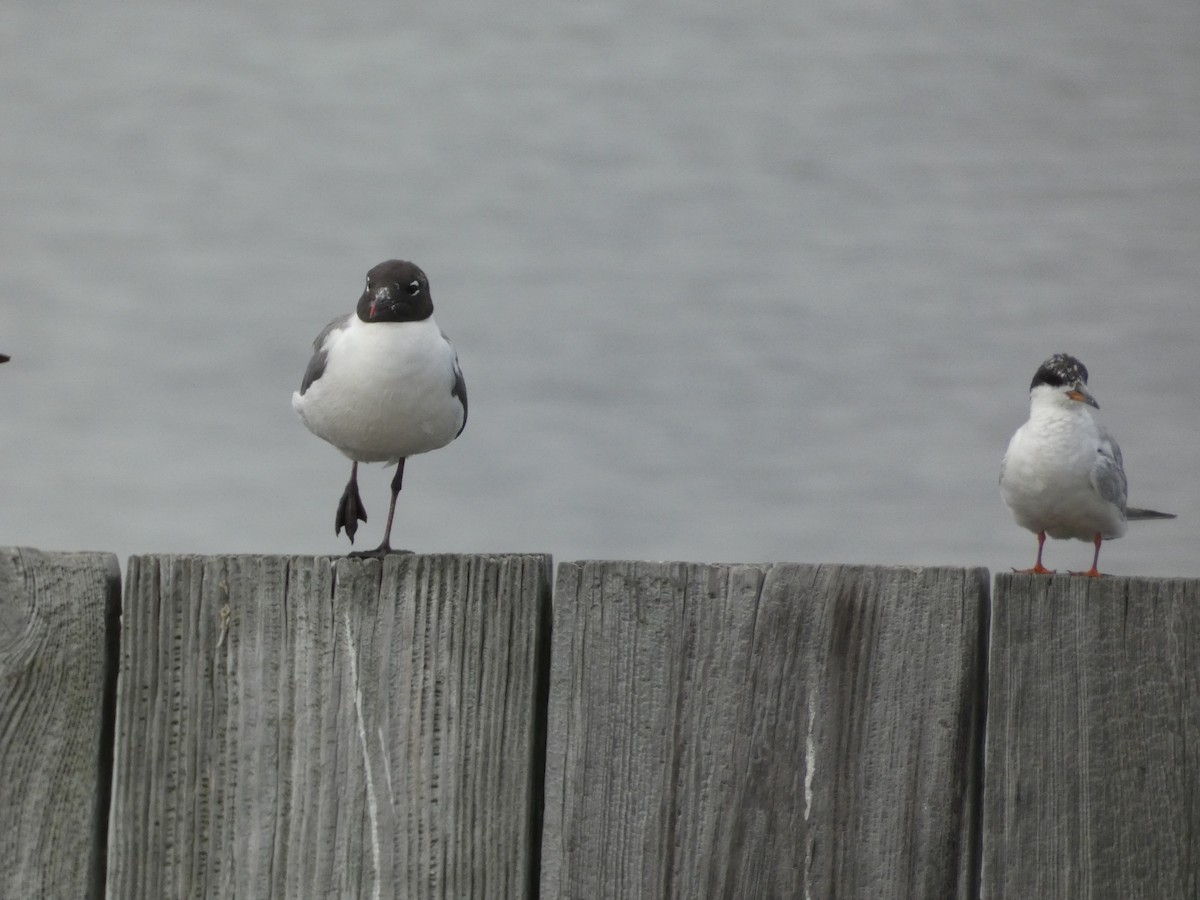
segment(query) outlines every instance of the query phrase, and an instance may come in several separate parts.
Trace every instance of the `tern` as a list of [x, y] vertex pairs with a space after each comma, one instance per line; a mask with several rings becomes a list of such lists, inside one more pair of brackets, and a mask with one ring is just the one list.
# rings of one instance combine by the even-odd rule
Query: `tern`
[[1092, 541], [1095, 551], [1090, 571], [1070, 573], [1099, 578], [1098, 559], [1102, 541], [1123, 537], [1129, 520], [1170, 519], [1175, 515], [1126, 506], [1127, 481], [1120, 448], [1107, 430], [1093, 419], [1092, 410], [1100, 406], [1087, 388], [1088, 370], [1077, 358], [1060, 352], [1039, 366], [1030, 385], [1030, 418], [1014, 433], [1002, 462], [999, 481], [1002, 497], [1017, 523], [1037, 535], [1038, 549], [1035, 565], [1023, 573], [1053, 574], [1041, 561], [1046, 537]]

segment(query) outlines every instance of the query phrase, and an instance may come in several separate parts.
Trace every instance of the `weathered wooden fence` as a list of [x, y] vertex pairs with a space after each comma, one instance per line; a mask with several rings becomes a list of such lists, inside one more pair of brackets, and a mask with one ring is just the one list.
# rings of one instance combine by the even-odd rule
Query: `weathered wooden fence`
[[984, 569], [591, 562], [561, 563], [552, 599], [547, 556], [392, 556], [382, 562], [303, 557], [133, 557], [119, 608], [119, 575], [112, 555], [0, 550], [0, 897], [734, 898], [1194, 898], [1200, 888], [1200, 580], [997, 576], [993, 595]]
[[118, 631], [120, 579], [116, 557], [106, 553], [54, 553], [0, 548], [0, 898], [100, 897], [105, 872], [107, 819], [111, 781], [112, 731]]

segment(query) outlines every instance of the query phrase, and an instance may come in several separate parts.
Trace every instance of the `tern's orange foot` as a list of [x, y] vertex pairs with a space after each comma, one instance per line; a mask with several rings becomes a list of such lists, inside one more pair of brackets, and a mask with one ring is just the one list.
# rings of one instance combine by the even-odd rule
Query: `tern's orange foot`
[[1034, 567], [1026, 569], [1018, 569], [1014, 568], [1013, 572], [1017, 574], [1056, 574], [1056, 570], [1051, 570], [1038, 563]]

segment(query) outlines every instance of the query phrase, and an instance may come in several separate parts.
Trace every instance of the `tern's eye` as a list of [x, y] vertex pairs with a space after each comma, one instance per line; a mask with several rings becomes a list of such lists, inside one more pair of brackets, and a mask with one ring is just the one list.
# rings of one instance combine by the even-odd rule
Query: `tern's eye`
[[413, 280], [407, 287], [407, 292], [411, 295], [416, 296], [420, 291], [420, 284], [419, 280]]

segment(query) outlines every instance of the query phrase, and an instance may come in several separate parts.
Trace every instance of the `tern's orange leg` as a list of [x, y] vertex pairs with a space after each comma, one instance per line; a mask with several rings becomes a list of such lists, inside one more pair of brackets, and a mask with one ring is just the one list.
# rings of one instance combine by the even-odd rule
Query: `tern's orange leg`
[[1014, 572], [1020, 574], [1055, 574], [1055, 570], [1051, 570], [1045, 567], [1042, 562], [1043, 547], [1046, 537], [1045, 531], [1038, 532], [1038, 549], [1036, 562], [1034, 567], [1022, 570], [1014, 568]]
[[1094, 535], [1094, 543], [1095, 549], [1093, 563], [1090, 570], [1086, 572], [1072, 572], [1069, 574], [1097, 578], [1102, 577], [1102, 573], [1098, 570], [1098, 558], [1102, 541], [1102, 535], [1098, 533]]

